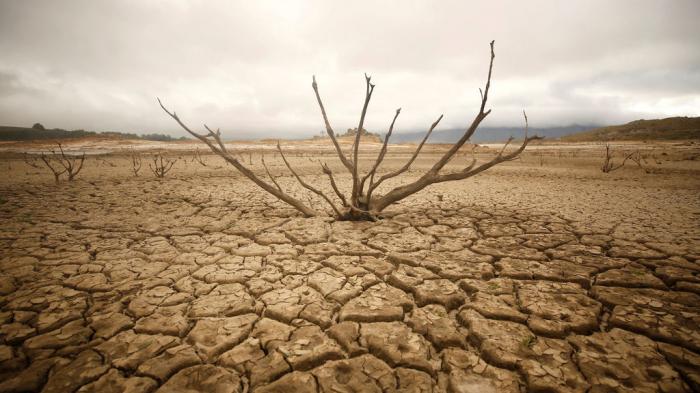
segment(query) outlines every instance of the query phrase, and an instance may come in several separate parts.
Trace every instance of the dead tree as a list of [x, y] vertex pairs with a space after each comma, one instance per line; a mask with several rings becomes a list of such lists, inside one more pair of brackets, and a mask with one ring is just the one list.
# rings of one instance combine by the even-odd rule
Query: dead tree
[[605, 154], [603, 162], [601, 166], [601, 171], [604, 173], [609, 173], [616, 170], [621, 168], [625, 165], [626, 161], [630, 159], [635, 153], [633, 152], [624, 157], [621, 163], [616, 165], [613, 161], [613, 153], [611, 149], [609, 144], [606, 143], [605, 148]]
[[[59, 183], [61, 175], [66, 172], [66, 168], [62, 169], [56, 162], [53, 156], [47, 156], [42, 152], [40, 158], [53, 174], [55, 179], [55, 183]], [[53, 160], [54, 164], [51, 163]]]
[[[535, 136], [527, 136], [527, 118], [525, 114], [525, 137], [521, 145], [513, 151], [506, 153], [506, 148], [513, 139], [512, 136], [495, 157], [478, 165], [475, 158], [467, 165], [460, 170], [443, 174], [444, 167], [449, 164], [462, 147], [473, 135], [481, 123], [491, 112], [486, 106], [490, 89], [494, 57], [494, 41], [490, 45], [490, 59], [487, 78], [484, 89], [480, 89], [481, 101], [478, 113], [457, 142], [447, 150], [431, 168], [416, 180], [394, 188], [383, 194], [379, 194], [378, 187], [388, 180], [407, 172], [420, 153], [428, 138], [442, 119], [442, 115], [430, 126], [426, 134], [406, 164], [399, 169], [380, 176], [378, 171], [386, 154], [389, 142], [396, 120], [400, 113], [400, 109], [396, 110], [381, 148], [375, 161], [367, 173], [361, 175], [358, 155], [362, 132], [357, 132], [349, 154], [343, 151], [328, 118], [315, 77], [313, 77], [312, 86], [325, 126], [326, 131], [342, 164], [352, 178], [351, 192], [349, 196], [342, 194], [335, 181], [334, 174], [326, 163], [321, 163], [321, 169], [328, 178], [331, 186], [339, 201], [339, 205], [321, 190], [305, 182], [296, 172], [288, 162], [279, 144], [277, 149], [290, 172], [304, 188], [317, 195], [329, 205], [338, 220], [375, 220], [385, 208], [434, 184], [465, 179], [478, 174], [498, 164], [515, 159], [531, 141], [542, 138]], [[314, 216], [323, 214], [286, 192], [272, 178], [272, 184], [257, 175], [235, 156], [222, 141], [219, 129], [215, 132], [205, 125], [207, 133], [201, 134], [194, 131], [181, 120], [176, 113], [168, 110], [158, 98], [161, 108], [186, 131], [207, 145], [210, 149], [267, 192], [298, 210], [305, 216]], [[368, 106], [375, 87], [371, 82], [371, 77], [365, 75], [365, 96], [357, 130], [363, 129]]]
[[134, 177], [138, 177], [139, 173], [140, 170], [142, 166], [142, 162], [140, 154], [132, 152], [131, 157], [132, 166], [132, 170], [134, 174]]
[[62, 174], [67, 173], [68, 177], [68, 181], [73, 181], [82, 169], [85, 161], [85, 152], [80, 156], [71, 156], [66, 154], [62, 147], [61, 143], [58, 143], [59, 153], [52, 149], [50, 157], [43, 153], [41, 155], [41, 159], [48, 168], [50, 169], [54, 176], [56, 183], [58, 183]]
[[153, 165], [149, 162], [149, 167], [154, 174], [158, 178], [164, 178], [167, 174], [172, 168], [177, 159], [173, 160], [167, 159], [161, 154], [157, 154], [153, 156]]
[[82, 170], [85, 159], [85, 152], [80, 156], [72, 156], [66, 155], [60, 143], [58, 143], [58, 147], [60, 151], [60, 157], [59, 162], [65, 169], [68, 176], [68, 181], [72, 181], [78, 173]]

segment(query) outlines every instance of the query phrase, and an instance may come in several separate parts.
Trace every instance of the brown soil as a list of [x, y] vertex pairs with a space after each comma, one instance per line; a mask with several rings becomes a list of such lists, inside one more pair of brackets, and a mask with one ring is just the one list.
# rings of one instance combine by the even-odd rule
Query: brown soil
[[[615, 145], [616, 151], [640, 149], [646, 158], [643, 170], [632, 163], [613, 173], [601, 174], [602, 145], [535, 145], [520, 159], [465, 181], [437, 185], [390, 208], [379, 222], [336, 222], [329, 218], [303, 218], [200, 148], [206, 167], [196, 162], [187, 144], [147, 144], [140, 149], [163, 148], [173, 158], [180, 158], [166, 178], [157, 180], [149, 170], [147, 151], [138, 178], [131, 173], [131, 158], [123, 146], [90, 144], [93, 153], [112, 152], [89, 156], [77, 180], [55, 184], [49, 171], [27, 165], [19, 153], [25, 146], [14, 144], [0, 154], [0, 221], [0, 392], [240, 392], [351, 392], [355, 391], [456, 392], [684, 392], [700, 388], [700, 145], [684, 142]], [[293, 163], [308, 181], [328, 189], [317, 159], [334, 163], [335, 173], [343, 172], [331, 150], [317, 142], [289, 144]], [[284, 189], [307, 199], [269, 145], [247, 144], [241, 158], [263, 176], [261, 153]], [[430, 146], [403, 180], [414, 177], [435, 161], [443, 146]], [[383, 171], [401, 166], [414, 147], [393, 147]], [[376, 152], [376, 143], [363, 152], [368, 167]], [[480, 160], [490, 157], [489, 148], [476, 150]], [[450, 169], [466, 163], [468, 157], [459, 156]], [[339, 184], [348, 184], [348, 176], [339, 176]]]

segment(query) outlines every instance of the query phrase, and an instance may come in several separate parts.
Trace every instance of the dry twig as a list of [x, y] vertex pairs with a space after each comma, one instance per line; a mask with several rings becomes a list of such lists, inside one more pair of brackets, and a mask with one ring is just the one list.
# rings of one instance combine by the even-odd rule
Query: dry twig
[[141, 155], [135, 152], [132, 152], [131, 157], [132, 166], [132, 170], [134, 174], [134, 177], [138, 177], [140, 169], [141, 169], [142, 165]]
[[177, 160], [177, 159], [172, 160], [165, 158], [162, 154], [158, 153], [153, 156], [153, 166], [149, 162], [149, 167], [154, 174], [158, 178], [164, 178], [171, 169]]
[[68, 177], [68, 181], [73, 181], [82, 169], [85, 161], [85, 153], [79, 156], [72, 156], [65, 153], [61, 143], [57, 143], [60, 152], [57, 152], [53, 149], [50, 150], [51, 154], [47, 156], [45, 153], [41, 153], [41, 159], [54, 176], [55, 182], [58, 183], [62, 174], [67, 173]]

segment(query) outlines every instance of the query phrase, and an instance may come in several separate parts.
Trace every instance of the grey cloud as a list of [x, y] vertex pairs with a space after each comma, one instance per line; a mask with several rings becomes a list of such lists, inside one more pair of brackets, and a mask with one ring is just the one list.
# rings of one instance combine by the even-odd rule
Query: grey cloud
[[424, 129], [440, 113], [445, 113], [444, 128], [461, 127], [473, 116], [488, 63], [488, 41], [496, 39], [496, 58], [491, 106], [494, 110], [487, 125], [521, 126], [521, 109], [527, 109], [532, 122], [538, 126], [578, 123], [608, 123], [671, 115], [700, 115], [700, 74], [700, 28], [695, 19], [700, 13], [699, 1], [535, 1], [465, 2], [461, 1], [415, 2], [272, 1], [252, 2], [206, 1], [85, 1], [2, 2], [0, 6], [0, 118], [5, 123], [24, 125], [38, 121], [55, 127], [183, 134], [158, 108], [154, 96], [160, 96], [194, 127], [205, 123], [221, 128], [227, 136], [246, 135], [298, 137], [317, 133], [323, 127], [310, 85], [311, 74], [316, 74], [333, 123], [338, 130], [355, 127], [363, 96], [363, 72], [370, 73], [377, 84], [366, 127], [384, 131], [396, 107], [403, 107], [398, 132]]
[[0, 92], [5, 96], [11, 96], [25, 92], [26, 88], [21, 84], [18, 77], [14, 74], [7, 72], [0, 72]]

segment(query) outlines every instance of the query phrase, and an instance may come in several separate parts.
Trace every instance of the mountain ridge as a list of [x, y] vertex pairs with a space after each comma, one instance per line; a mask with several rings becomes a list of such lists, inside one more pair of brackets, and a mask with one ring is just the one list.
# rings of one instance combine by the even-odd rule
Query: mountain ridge
[[[521, 139], [524, 135], [524, 127], [479, 127], [472, 137], [470, 141], [476, 143], [494, 142], [505, 141], [511, 136], [517, 139]], [[578, 125], [574, 124], [569, 126], [532, 128], [529, 129], [529, 135], [537, 135], [542, 136], [548, 139], [559, 138], [563, 136], [588, 130], [598, 127], [597, 125]], [[428, 143], [455, 143], [464, 133], [464, 129], [449, 129], [445, 130], [437, 130], [433, 132], [428, 140]], [[412, 132], [410, 133], [402, 133], [392, 134], [389, 142], [396, 143], [401, 143], [420, 142], [425, 135], [425, 132]]]
[[[667, 140], [700, 139], [700, 117], [671, 117], [663, 119], [637, 120], [620, 125], [604, 126], [575, 124], [567, 126], [530, 128], [528, 134], [541, 136], [549, 140], [569, 142], [610, 141], [623, 140]], [[24, 127], [0, 126], [0, 141], [22, 141], [60, 139], [74, 139], [88, 137], [108, 137], [124, 139], [137, 139], [159, 141], [171, 141], [187, 139], [174, 137], [164, 134], [137, 134], [117, 132], [100, 132], [80, 130], [40, 129]], [[516, 139], [523, 139], [524, 127], [480, 127], [471, 138], [472, 143], [502, 142], [512, 136]], [[440, 144], [454, 143], [464, 134], [464, 128], [435, 130], [426, 143]], [[390, 143], [416, 143], [421, 141], [425, 135], [425, 131], [417, 132], [396, 133], [391, 136]], [[374, 138], [379, 139], [379, 134], [371, 134]], [[256, 140], [256, 138], [245, 138], [245, 140]], [[257, 138], [258, 141], [270, 138]], [[291, 138], [297, 140], [307, 138]]]
[[582, 132], [564, 136], [560, 140], [574, 142], [600, 141], [641, 140], [671, 140], [700, 139], [700, 117], [668, 117], [670, 118], [645, 120], [641, 119], [620, 125], [601, 127]]

